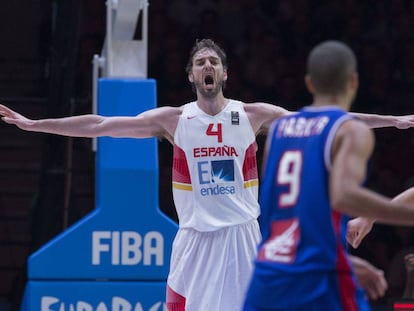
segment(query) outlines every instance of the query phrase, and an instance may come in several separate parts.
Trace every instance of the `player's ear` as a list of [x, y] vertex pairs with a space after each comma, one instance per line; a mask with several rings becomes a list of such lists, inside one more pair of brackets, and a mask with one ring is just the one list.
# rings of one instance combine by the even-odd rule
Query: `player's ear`
[[228, 77], [227, 73], [227, 69], [224, 69], [223, 72], [223, 81], [227, 81]]
[[357, 72], [355, 72], [352, 74], [351, 81], [351, 85], [354, 90], [356, 90], [359, 86], [359, 76]]
[[192, 84], [194, 81], [194, 77], [191, 71], [190, 73], [189, 71], [188, 75], [188, 79]]
[[305, 77], [305, 84], [308, 90], [311, 94], [314, 94], [314, 87], [311, 79], [309, 74], [306, 74]]

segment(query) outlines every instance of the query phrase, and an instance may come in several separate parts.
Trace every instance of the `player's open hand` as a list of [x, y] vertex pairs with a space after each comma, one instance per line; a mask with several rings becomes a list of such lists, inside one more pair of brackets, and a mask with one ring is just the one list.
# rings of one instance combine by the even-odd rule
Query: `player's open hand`
[[33, 125], [34, 121], [25, 117], [22, 115], [5, 106], [1, 104], [0, 105], [0, 114], [1, 118], [4, 122], [9, 124], [13, 124], [20, 128], [24, 130], [29, 130], [32, 125]]
[[414, 115], [405, 115], [403, 116], [397, 116], [395, 127], [399, 129], [405, 129], [414, 127]]

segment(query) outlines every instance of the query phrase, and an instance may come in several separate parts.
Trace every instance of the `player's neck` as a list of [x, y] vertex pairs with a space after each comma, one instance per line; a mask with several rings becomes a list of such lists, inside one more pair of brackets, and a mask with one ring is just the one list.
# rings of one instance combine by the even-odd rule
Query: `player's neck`
[[349, 109], [349, 100], [344, 96], [338, 95], [340, 96], [332, 95], [315, 95], [314, 98], [312, 106], [337, 106], [343, 109], [348, 111]]
[[229, 100], [221, 93], [216, 96], [212, 98], [207, 98], [202, 96], [198, 96], [197, 101], [198, 107], [206, 113], [213, 116], [221, 112], [226, 106]]

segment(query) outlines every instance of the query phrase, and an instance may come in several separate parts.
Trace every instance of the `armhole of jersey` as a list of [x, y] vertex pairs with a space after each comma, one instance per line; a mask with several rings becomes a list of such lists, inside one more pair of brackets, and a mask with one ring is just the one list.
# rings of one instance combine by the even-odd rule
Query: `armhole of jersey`
[[345, 114], [336, 120], [330, 130], [325, 144], [324, 153], [324, 158], [325, 166], [328, 171], [330, 171], [332, 166], [332, 161], [331, 154], [333, 142], [336, 133], [340, 126], [346, 121], [352, 119], [351, 115]]
[[178, 133], [181, 126], [183, 116], [185, 116], [186, 110], [187, 108], [188, 110], [188, 105], [189, 105], [193, 102], [191, 102], [183, 105], [183, 109], [180, 116], [179, 116], [176, 128], [174, 133], [173, 140], [174, 145], [177, 145], [177, 139], [176, 141], [177, 136], [177, 132]]
[[239, 100], [237, 100], [229, 99], [235, 103], [239, 103], [240, 104], [240, 108], [243, 112], [245, 115], [249, 125], [252, 133], [253, 133], [253, 139], [256, 140], [257, 134], [254, 130], [247, 113], [246, 112], [245, 107], [246, 103]]

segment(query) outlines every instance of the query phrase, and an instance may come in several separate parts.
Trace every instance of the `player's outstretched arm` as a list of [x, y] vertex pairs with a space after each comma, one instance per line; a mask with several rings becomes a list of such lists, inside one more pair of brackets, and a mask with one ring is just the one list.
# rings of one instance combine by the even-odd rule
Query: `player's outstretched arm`
[[255, 103], [251, 103], [245, 104], [244, 108], [248, 116], [250, 122], [256, 135], [262, 134], [267, 135], [269, 128], [274, 121], [279, 118], [294, 113], [283, 108], [282, 107], [266, 103], [257, 102]]
[[94, 115], [84, 115], [71, 117], [43, 119], [36, 120], [28, 118], [4, 105], [0, 105], [0, 115], [2, 116], [2, 120], [6, 123], [14, 125], [23, 130], [37, 132], [51, 133], [60, 135], [84, 137], [94, 137], [99, 136], [100, 133], [97, 129], [97, 125], [103, 123], [106, 118], [102, 116]]
[[21, 129], [28, 131], [40, 132], [75, 137], [97, 137], [101, 136], [142, 138], [156, 136], [161, 136], [168, 137], [169, 125], [174, 117], [177, 117], [179, 113], [179, 108], [169, 107], [158, 108], [146, 111], [136, 116], [130, 117], [117, 116], [109, 117], [91, 114], [60, 118], [40, 119], [38, 120], [30, 119], [5, 106], [0, 104], [0, 114], [4, 122], [15, 125]]
[[414, 115], [407, 115], [399, 116], [387, 115], [371, 114], [359, 113], [351, 112], [350, 114], [356, 118], [362, 121], [367, 125], [372, 128], [393, 127], [400, 129], [405, 129], [409, 128], [414, 127]]

